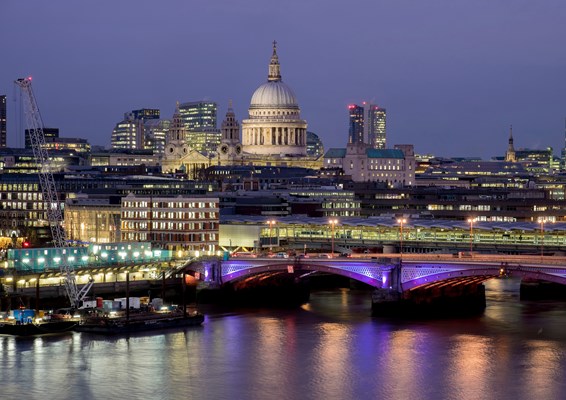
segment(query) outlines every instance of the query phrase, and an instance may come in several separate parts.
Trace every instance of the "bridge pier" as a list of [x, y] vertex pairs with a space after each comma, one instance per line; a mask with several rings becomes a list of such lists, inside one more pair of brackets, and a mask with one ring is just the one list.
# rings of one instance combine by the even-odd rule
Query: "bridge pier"
[[416, 316], [459, 316], [481, 314], [486, 308], [485, 289], [482, 283], [477, 285], [459, 285], [409, 291], [401, 293], [393, 289], [376, 289], [372, 295], [372, 315], [377, 316], [397, 317]]
[[531, 279], [522, 279], [520, 286], [520, 300], [566, 300], [566, 292], [564, 289], [564, 285], [546, 281]]

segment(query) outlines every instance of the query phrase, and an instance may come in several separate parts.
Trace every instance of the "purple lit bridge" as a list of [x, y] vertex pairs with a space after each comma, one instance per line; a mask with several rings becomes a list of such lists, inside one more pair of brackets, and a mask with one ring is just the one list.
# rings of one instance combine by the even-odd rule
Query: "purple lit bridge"
[[196, 275], [198, 279], [220, 285], [245, 279], [280, 274], [293, 274], [298, 278], [318, 272], [344, 276], [364, 283], [377, 289], [388, 289], [402, 294], [418, 289], [422, 290], [437, 288], [475, 286], [495, 277], [510, 276], [547, 281], [566, 285], [566, 257], [507, 256], [503, 255], [491, 256], [477, 256], [465, 258], [456, 258], [451, 255], [403, 255], [402, 262], [400, 257], [358, 258], [234, 258], [227, 260], [214, 259], [193, 261], [184, 266], [185, 271]]

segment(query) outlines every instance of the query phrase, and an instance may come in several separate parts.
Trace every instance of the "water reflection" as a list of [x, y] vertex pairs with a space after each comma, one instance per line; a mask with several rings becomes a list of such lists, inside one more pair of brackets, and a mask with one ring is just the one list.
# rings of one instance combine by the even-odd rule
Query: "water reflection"
[[246, 309], [229, 312], [210, 310], [203, 327], [111, 338], [77, 333], [61, 336], [21, 340], [0, 336], [0, 398], [63, 399], [147, 398], [156, 399], [194, 398], [199, 399], [322, 399], [378, 398], [391, 399], [559, 399], [566, 391], [566, 305], [562, 303], [519, 303], [516, 284], [510, 280], [497, 280], [487, 288], [488, 306], [483, 316], [459, 320], [411, 321], [371, 318], [368, 293], [348, 290], [314, 293], [308, 306], [293, 310]]

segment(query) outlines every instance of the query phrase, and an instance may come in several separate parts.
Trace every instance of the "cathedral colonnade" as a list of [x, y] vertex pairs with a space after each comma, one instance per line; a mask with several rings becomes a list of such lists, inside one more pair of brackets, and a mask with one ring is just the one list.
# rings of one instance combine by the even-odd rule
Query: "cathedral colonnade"
[[306, 142], [307, 132], [306, 128], [302, 128], [278, 126], [271, 126], [269, 127], [249, 127], [243, 131], [244, 141], [245, 145], [269, 145], [276, 146], [280, 145], [287, 146], [305, 146]]

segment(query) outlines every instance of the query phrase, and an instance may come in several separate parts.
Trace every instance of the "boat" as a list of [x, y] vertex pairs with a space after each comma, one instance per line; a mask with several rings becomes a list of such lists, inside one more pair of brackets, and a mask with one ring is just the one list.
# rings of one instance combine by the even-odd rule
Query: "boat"
[[29, 309], [21, 308], [12, 311], [4, 318], [0, 319], [0, 335], [25, 336], [56, 334], [70, 331], [73, 327], [79, 323], [79, 319], [74, 317], [68, 313], [64, 314], [58, 312], [45, 314], [41, 311], [37, 316], [35, 310]]
[[145, 311], [132, 313], [128, 315], [110, 313], [101, 315], [96, 314], [84, 316], [81, 320], [72, 330], [79, 332], [102, 334], [114, 334], [133, 333], [156, 330], [194, 326], [200, 326], [204, 321], [204, 315], [197, 312], [189, 314], [183, 312], [179, 310], [162, 312], [154, 311]]
[[53, 320], [49, 321], [39, 320], [22, 321], [12, 320], [7, 320], [0, 322], [0, 335], [27, 336], [57, 334], [71, 331], [80, 321], [77, 319], [63, 319], [59, 320]]

